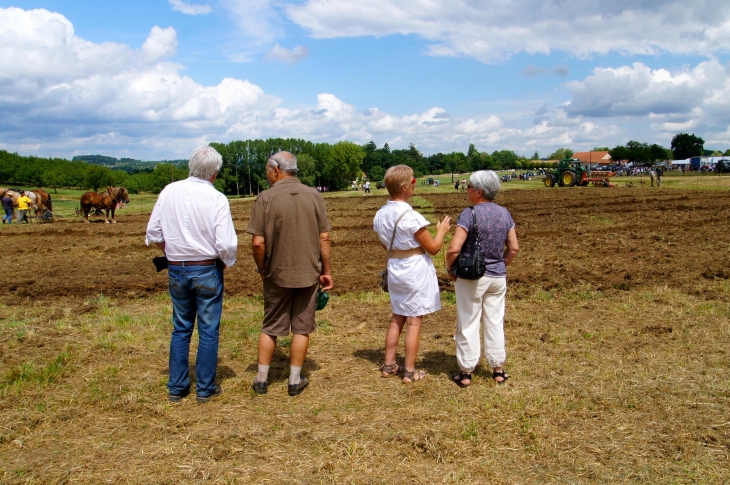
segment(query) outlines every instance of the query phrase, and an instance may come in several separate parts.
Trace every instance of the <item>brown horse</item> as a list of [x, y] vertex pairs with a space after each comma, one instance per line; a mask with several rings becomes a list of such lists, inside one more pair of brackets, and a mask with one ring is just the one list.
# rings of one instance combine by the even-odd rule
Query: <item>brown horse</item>
[[52, 200], [51, 195], [47, 192], [41, 189], [35, 189], [30, 191], [37, 195], [37, 201], [38, 209], [35, 211], [41, 210], [44, 208], [49, 209], [47, 210], [52, 211]]
[[115, 210], [129, 202], [128, 192], [126, 188], [122, 187], [114, 187], [108, 186], [106, 192], [100, 194], [92, 191], [84, 193], [81, 197], [80, 201], [83, 214], [87, 223], [89, 223], [88, 217], [92, 209], [101, 210], [106, 210], [105, 222], [109, 224], [109, 214], [111, 210], [111, 222], [116, 223], [114, 216]]

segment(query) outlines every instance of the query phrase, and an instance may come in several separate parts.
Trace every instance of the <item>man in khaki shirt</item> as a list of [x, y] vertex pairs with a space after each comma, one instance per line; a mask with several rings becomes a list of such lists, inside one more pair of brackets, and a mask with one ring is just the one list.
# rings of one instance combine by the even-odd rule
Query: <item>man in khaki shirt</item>
[[329, 223], [323, 198], [316, 189], [303, 185], [296, 176], [297, 158], [289, 152], [279, 152], [268, 158], [266, 176], [272, 188], [260, 193], [253, 207], [247, 232], [252, 234], [252, 250], [257, 269], [263, 281], [264, 299], [264, 318], [258, 346], [258, 374], [252, 385], [255, 393], [266, 394], [268, 386], [268, 372], [276, 347], [277, 337], [292, 334], [288, 391], [290, 396], [297, 396], [308, 386], [308, 378], [300, 373], [308, 350], [309, 336], [315, 329], [315, 314], [318, 288], [331, 289], [333, 284], [330, 268], [330, 254]]

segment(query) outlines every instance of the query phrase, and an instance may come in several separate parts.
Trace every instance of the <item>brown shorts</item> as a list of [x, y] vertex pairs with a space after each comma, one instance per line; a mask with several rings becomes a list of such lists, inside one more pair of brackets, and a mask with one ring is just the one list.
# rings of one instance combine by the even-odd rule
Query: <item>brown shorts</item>
[[315, 320], [315, 315], [317, 300], [317, 291], [319, 282], [308, 288], [283, 288], [264, 280], [264, 316], [262, 328], [262, 333], [271, 336], [287, 336], [290, 332], [294, 334], [308, 335], [314, 332], [316, 327]]

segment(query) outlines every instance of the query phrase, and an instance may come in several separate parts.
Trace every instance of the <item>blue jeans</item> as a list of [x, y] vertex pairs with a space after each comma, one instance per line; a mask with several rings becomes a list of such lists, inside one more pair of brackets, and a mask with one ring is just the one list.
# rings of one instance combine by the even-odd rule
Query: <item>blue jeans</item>
[[220, 325], [224, 285], [222, 263], [214, 266], [169, 266], [169, 289], [173, 305], [173, 330], [171, 338], [169, 364], [170, 375], [168, 383], [169, 393], [175, 395], [183, 394], [190, 388], [189, 367], [189, 350], [195, 319], [197, 314], [199, 341], [195, 370], [197, 395], [206, 397], [211, 395], [216, 389], [215, 385]]
[[5, 223], [7, 221], [8, 224], [12, 223], [12, 209], [8, 210], [5, 210], [5, 215], [3, 219], [3, 223]]

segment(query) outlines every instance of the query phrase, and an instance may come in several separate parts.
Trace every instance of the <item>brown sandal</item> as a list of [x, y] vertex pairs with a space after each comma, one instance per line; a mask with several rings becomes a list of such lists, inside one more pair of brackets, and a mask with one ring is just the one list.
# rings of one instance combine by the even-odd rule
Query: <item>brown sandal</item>
[[406, 369], [404, 367], [400, 366], [396, 363], [392, 364], [383, 364], [380, 369], [382, 374], [380, 375], [384, 378], [391, 377], [398, 375]]
[[[409, 384], [425, 379], [426, 373], [423, 371], [414, 369], [414, 370], [409, 372], [405, 370], [403, 377], [403, 383]], [[408, 382], [404, 379], [409, 379], [410, 382]]]

